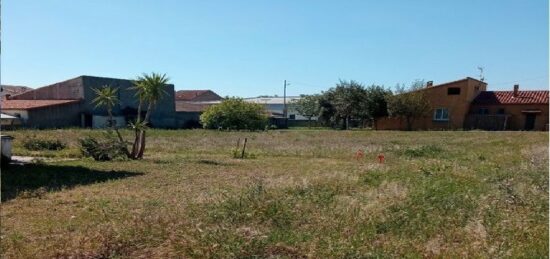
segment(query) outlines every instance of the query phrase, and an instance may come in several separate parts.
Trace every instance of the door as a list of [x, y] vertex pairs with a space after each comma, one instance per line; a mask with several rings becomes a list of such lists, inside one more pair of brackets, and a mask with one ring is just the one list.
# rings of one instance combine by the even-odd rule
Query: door
[[525, 121], [524, 130], [533, 130], [535, 127], [536, 114], [530, 113], [529, 113], [525, 115]]

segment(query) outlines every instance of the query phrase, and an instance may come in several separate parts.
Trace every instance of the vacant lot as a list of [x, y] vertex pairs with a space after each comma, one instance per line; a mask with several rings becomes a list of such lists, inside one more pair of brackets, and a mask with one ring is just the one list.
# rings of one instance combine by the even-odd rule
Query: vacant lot
[[[78, 159], [74, 161], [44, 161], [2, 170], [1, 253], [4, 258], [31, 257], [114, 257], [118, 258], [151, 257], [280, 257], [284, 258], [369, 257], [546, 257], [548, 253], [548, 134], [515, 132], [383, 132], [361, 131], [274, 131], [257, 133], [205, 131], [151, 131], [144, 161], [97, 162], [80, 158], [76, 139], [100, 131], [78, 130], [8, 132], [16, 137], [14, 150], [16, 154]], [[60, 151], [26, 151], [21, 143], [24, 138], [32, 136], [58, 138], [66, 142], [69, 147]], [[248, 137], [248, 160], [231, 158], [238, 138]], [[359, 148], [365, 151], [365, 159], [355, 160], [354, 154]], [[385, 154], [386, 164], [378, 164], [377, 157], [380, 152]]]

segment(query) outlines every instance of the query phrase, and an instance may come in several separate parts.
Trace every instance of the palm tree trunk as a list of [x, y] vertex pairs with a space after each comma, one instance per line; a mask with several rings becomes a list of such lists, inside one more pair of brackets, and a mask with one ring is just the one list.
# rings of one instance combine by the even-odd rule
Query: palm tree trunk
[[143, 129], [140, 133], [140, 146], [139, 152], [137, 158], [142, 160], [144, 152], [146, 143], [145, 140], [146, 131], [144, 130]]
[[[139, 142], [136, 157], [134, 158], [138, 159], [142, 159], [145, 148], [146, 143], [145, 138], [146, 137], [145, 130], [144, 128], [140, 128], [138, 140]], [[149, 102], [147, 110], [147, 112], [143, 121], [144, 127], [149, 121], [150, 115], [152, 111], [154, 103], [153, 102]]]
[[139, 128], [141, 121], [141, 112], [143, 100], [140, 97], [137, 112], [136, 121], [134, 125], [134, 135], [135, 133], [131, 156], [134, 160], [135, 159], [137, 158], [139, 142], [140, 141], [139, 132]]
[[124, 151], [127, 156], [130, 156], [130, 154], [128, 150], [125, 142], [123, 138], [116, 125], [116, 121], [113, 125], [113, 120], [112, 109], [110, 106], [108, 109], [109, 122], [111, 125], [111, 126], [116, 133], [120, 143], [124, 148]]

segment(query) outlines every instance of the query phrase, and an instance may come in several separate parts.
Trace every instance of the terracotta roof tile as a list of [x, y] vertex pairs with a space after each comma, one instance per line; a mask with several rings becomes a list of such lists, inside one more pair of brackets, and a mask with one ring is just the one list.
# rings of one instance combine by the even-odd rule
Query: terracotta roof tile
[[14, 95], [23, 93], [34, 89], [25, 86], [21, 86], [5, 85], [1, 85], [0, 88], [1, 88], [1, 92], [0, 94], [1, 96], [10, 95]]
[[549, 91], [519, 91], [517, 96], [514, 96], [514, 91], [483, 91], [473, 100], [473, 104], [489, 105], [508, 104], [549, 104]]
[[199, 96], [209, 91], [210, 90], [179, 90], [181, 91], [177, 91], [175, 95], [176, 100], [190, 101]]
[[80, 102], [80, 100], [11, 100], [3, 99], [0, 103], [0, 108], [3, 110], [10, 110], [17, 109], [26, 110], [39, 108], [51, 106], [67, 104]]

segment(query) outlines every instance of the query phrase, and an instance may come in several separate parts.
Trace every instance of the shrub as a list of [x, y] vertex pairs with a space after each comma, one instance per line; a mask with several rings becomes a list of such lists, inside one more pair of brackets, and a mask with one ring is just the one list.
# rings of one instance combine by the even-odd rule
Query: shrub
[[64, 143], [57, 139], [49, 139], [29, 138], [31, 139], [24, 140], [23, 146], [27, 149], [32, 151], [47, 150], [61, 150], [65, 148], [66, 146]]
[[81, 149], [82, 154], [86, 157], [91, 157], [97, 161], [109, 161], [117, 159], [121, 159], [122, 160], [127, 158], [125, 150], [125, 144], [120, 143], [115, 137], [111, 135], [106, 135], [108, 136], [102, 139], [97, 139], [92, 137], [88, 137], [78, 140], [80, 141]]
[[264, 107], [260, 104], [246, 102], [240, 98], [227, 98], [219, 104], [208, 107], [200, 117], [201, 123], [204, 128], [211, 129], [242, 130], [262, 130], [266, 127], [268, 119]]

